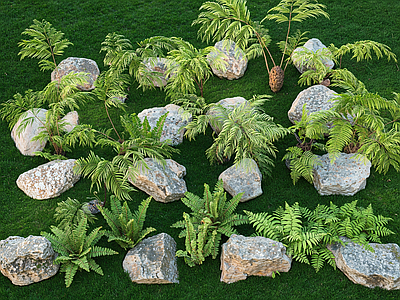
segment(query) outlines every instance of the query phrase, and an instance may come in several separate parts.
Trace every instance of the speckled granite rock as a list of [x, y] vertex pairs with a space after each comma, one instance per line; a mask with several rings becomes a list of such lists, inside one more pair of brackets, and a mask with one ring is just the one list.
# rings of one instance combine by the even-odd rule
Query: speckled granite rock
[[288, 117], [291, 122], [294, 123], [301, 120], [303, 105], [306, 104], [306, 109], [311, 113], [324, 110], [328, 110], [332, 108], [334, 102], [330, 101], [332, 99], [337, 97], [337, 94], [332, 90], [322, 85], [314, 85], [299, 93], [288, 112]]
[[244, 202], [253, 199], [257, 197], [263, 193], [261, 187], [262, 175], [259, 169], [257, 164], [254, 160], [250, 159], [245, 159], [243, 163], [247, 163], [250, 166], [246, 169], [243, 165], [239, 166], [234, 165], [223, 172], [219, 176], [218, 180], [223, 180], [224, 184], [224, 188], [231, 196], [235, 196], [240, 193], [244, 193], [239, 202]]
[[17, 186], [27, 195], [32, 198], [40, 200], [57, 197], [64, 192], [72, 187], [80, 179], [80, 175], [73, 174], [73, 167], [75, 163], [76, 159], [70, 159], [68, 160], [58, 160], [49, 162], [39, 166], [20, 175], [17, 180]]
[[2, 274], [11, 280], [14, 285], [23, 286], [44, 280], [55, 275], [59, 269], [59, 265], [52, 264], [57, 255], [51, 246], [51, 243], [46, 238], [39, 236], [30, 236], [26, 238], [15, 236], [11, 236], [4, 240], [0, 240], [0, 270]]
[[151, 80], [155, 87], [165, 87], [169, 79], [163, 74], [167, 71], [167, 63], [171, 61], [166, 58], [156, 57], [152, 58], [149, 58], [144, 61], [144, 64], [146, 68], [149, 72], [153, 72], [153, 74], [152, 75], [156, 78], [151, 78]]
[[94, 83], [100, 73], [99, 69], [96, 62], [90, 59], [73, 57], [69, 57], [61, 61], [55, 70], [51, 74], [51, 81], [58, 80], [64, 76], [72, 72], [76, 73], [80, 72], [84, 72], [88, 74], [87, 83], [82, 86], [79, 85], [76, 87], [83, 91], [89, 91], [94, 89]]
[[[307, 50], [316, 53], [318, 50], [327, 48], [320, 40], [316, 38], [311, 38], [313, 39], [310, 39], [301, 47], [296, 48], [293, 52], [292, 56], [292, 60], [294, 64], [294, 65], [300, 73], [303, 73], [309, 69], [306, 65], [305, 63], [301, 63], [302, 59], [301, 54], [301, 52]], [[322, 60], [323, 64], [327, 67], [331, 69], [334, 67], [334, 62], [331, 60]]]
[[218, 41], [214, 47], [222, 52], [226, 56], [222, 59], [227, 63], [225, 71], [218, 69], [213, 66], [213, 60], [217, 56], [217, 52], [213, 52], [209, 53], [207, 57], [210, 62], [210, 65], [214, 74], [221, 78], [225, 78], [229, 80], [238, 79], [242, 77], [247, 69], [247, 65], [248, 61], [243, 50], [240, 48], [235, 49], [236, 45], [233, 41]]
[[186, 175], [186, 168], [171, 159], [166, 159], [166, 164], [165, 168], [150, 158], [144, 158], [149, 169], [140, 168], [139, 172], [134, 182], [131, 178], [129, 181], [136, 187], [153, 197], [157, 201], [165, 203], [180, 200], [184, 195], [187, 190], [186, 183], [182, 178]]
[[320, 157], [322, 164], [315, 167], [314, 170], [314, 186], [320, 195], [344, 195], [351, 196], [366, 187], [366, 179], [369, 177], [370, 173], [371, 162], [368, 161], [366, 165], [360, 160], [351, 158], [354, 154], [341, 153], [340, 155], [333, 164], [330, 163], [329, 154], [326, 154]]
[[286, 248], [282, 243], [263, 237], [246, 237], [233, 234], [226, 243], [222, 244], [221, 261], [221, 268], [222, 272], [221, 277], [221, 281], [228, 283], [232, 283], [240, 280], [244, 280], [249, 276], [272, 276], [272, 272], [288, 272], [291, 267], [291, 259], [286, 254]]
[[179, 283], [178, 276], [177, 262], [175, 254], [176, 250], [176, 243], [172, 237], [165, 233], [160, 233], [160, 234], [147, 238], [138, 243], [135, 247], [128, 251], [123, 262], [123, 268], [129, 275], [133, 282], [145, 284], [156, 284]]
[[353, 243], [349, 238], [341, 237], [342, 241], [349, 243], [345, 246], [342, 246], [339, 242], [332, 245], [328, 245], [328, 249], [334, 254], [337, 267], [354, 283], [363, 285], [371, 288], [380, 287], [389, 290], [396, 290], [400, 289], [400, 247], [396, 244], [383, 244], [369, 243], [375, 252], [371, 252], [365, 249], [360, 245]]
[[180, 106], [173, 104], [169, 104], [164, 107], [157, 107], [144, 110], [137, 115], [143, 123], [146, 116], [152, 129], [155, 127], [160, 117], [167, 113], [168, 113], [167, 117], [164, 124], [163, 130], [160, 141], [170, 140], [172, 142], [170, 144], [174, 146], [182, 143], [185, 131], [184, 127], [192, 120], [191, 116], [189, 119], [184, 119], [180, 110]]

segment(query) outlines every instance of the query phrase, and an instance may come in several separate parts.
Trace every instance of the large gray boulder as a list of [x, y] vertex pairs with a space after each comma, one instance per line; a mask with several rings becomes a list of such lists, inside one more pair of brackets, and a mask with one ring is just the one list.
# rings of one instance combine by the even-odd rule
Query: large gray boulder
[[20, 175], [16, 182], [18, 187], [27, 195], [32, 198], [40, 200], [57, 197], [64, 192], [73, 187], [74, 184], [80, 179], [80, 175], [74, 174], [73, 169], [76, 159], [70, 159], [68, 160], [55, 160], [39, 166]]
[[185, 131], [184, 127], [193, 119], [190, 117], [187, 119], [183, 117], [183, 113], [178, 105], [173, 104], [169, 104], [164, 107], [157, 107], [144, 110], [137, 115], [143, 123], [146, 116], [152, 129], [155, 127], [160, 117], [167, 113], [168, 113], [167, 117], [165, 121], [160, 141], [170, 140], [170, 145], [178, 145], [182, 143]]
[[[212, 70], [215, 75], [221, 78], [225, 78], [229, 80], [237, 79], [241, 78], [244, 74], [247, 68], [248, 61], [243, 50], [235, 45], [234, 41], [227, 41], [223, 40], [216, 43], [214, 47], [218, 50], [216, 51], [210, 52], [207, 56], [210, 65]], [[226, 62], [226, 70], [222, 70], [214, 66], [213, 62], [216, 56], [222, 52], [223, 56], [222, 60]]]
[[400, 247], [396, 244], [382, 244], [372, 243], [368, 244], [374, 249], [374, 252], [364, 249], [361, 245], [353, 243], [349, 238], [341, 237], [342, 241], [348, 244], [344, 246], [339, 243], [328, 245], [328, 249], [334, 254], [336, 265], [353, 283], [360, 284], [371, 288], [380, 287], [389, 290], [396, 290], [400, 289]]
[[178, 276], [177, 263], [175, 254], [176, 250], [176, 243], [172, 237], [165, 233], [160, 233], [160, 234], [147, 238], [138, 243], [135, 247], [128, 251], [123, 262], [123, 270], [128, 273], [133, 282], [145, 284], [156, 284], [179, 283]]
[[240, 280], [244, 280], [249, 276], [267, 276], [271, 277], [273, 273], [280, 272], [288, 272], [291, 267], [291, 258], [286, 255], [286, 248], [282, 243], [263, 237], [246, 237], [233, 234], [226, 243], [222, 244], [221, 261], [221, 268], [222, 272], [221, 277], [221, 281], [228, 283], [232, 283]]
[[[304, 57], [304, 56], [303, 52], [308, 51], [310, 51], [316, 53], [322, 50], [323, 49], [327, 49], [327, 48], [320, 40], [316, 38], [311, 38], [313, 39], [310, 39], [301, 47], [296, 48], [293, 52], [292, 56], [292, 60], [294, 65], [300, 73], [304, 73], [306, 71], [310, 69], [307, 65], [307, 61]], [[334, 63], [331, 59], [323, 59], [321, 60], [324, 65], [330, 69], [334, 68]]]
[[[28, 156], [34, 156], [33, 152], [41, 151], [45, 148], [46, 142], [32, 141], [32, 139], [45, 129], [41, 127], [43, 127], [46, 121], [46, 116], [47, 110], [45, 109], [35, 108], [27, 111], [26, 117], [21, 117], [14, 126], [11, 132], [11, 136], [21, 154]], [[23, 129], [19, 132], [19, 127], [23, 121], [29, 119], [28, 125]]]
[[59, 265], [52, 264], [57, 255], [51, 246], [51, 243], [46, 238], [39, 236], [30, 236], [26, 238], [15, 236], [11, 236], [4, 240], [0, 240], [0, 270], [2, 274], [11, 280], [14, 285], [23, 286], [44, 280], [55, 275], [59, 269]]
[[72, 72], [76, 73], [81, 72], [87, 73], [88, 76], [87, 81], [83, 86], [79, 85], [76, 87], [82, 91], [89, 91], [95, 89], [94, 83], [99, 75], [100, 73], [99, 69], [96, 62], [90, 59], [73, 57], [69, 57], [63, 60], [51, 74], [51, 81], [59, 80], [64, 76]]
[[255, 198], [259, 196], [263, 193], [261, 187], [262, 175], [259, 169], [257, 164], [254, 160], [246, 158], [241, 165], [234, 165], [229, 168], [220, 174], [218, 180], [222, 180], [224, 188], [231, 196], [235, 196], [240, 193], [244, 193], [239, 202], [244, 202]]
[[303, 107], [304, 103], [306, 105], [306, 109], [309, 111], [308, 114], [315, 112], [326, 110], [333, 108], [334, 102], [330, 100], [339, 97], [334, 91], [323, 85], [314, 85], [300, 92], [292, 104], [291, 108], [288, 112], [288, 118], [292, 123], [299, 122], [301, 119]]
[[314, 178], [313, 180], [314, 186], [320, 195], [342, 195], [351, 196], [366, 187], [366, 179], [369, 177], [370, 173], [371, 162], [369, 160], [365, 165], [362, 160], [354, 158], [355, 154], [340, 153], [339, 156], [332, 165], [328, 153], [320, 157], [322, 165], [316, 166], [313, 171]]
[[178, 200], [184, 197], [185, 192], [187, 192], [186, 184], [183, 178], [186, 174], [186, 168], [178, 163], [171, 159], [166, 159], [166, 164], [165, 168], [161, 165], [151, 158], [145, 158], [148, 169], [141, 167], [134, 181], [131, 177], [129, 180], [133, 185], [153, 197], [157, 201], [166, 203]]

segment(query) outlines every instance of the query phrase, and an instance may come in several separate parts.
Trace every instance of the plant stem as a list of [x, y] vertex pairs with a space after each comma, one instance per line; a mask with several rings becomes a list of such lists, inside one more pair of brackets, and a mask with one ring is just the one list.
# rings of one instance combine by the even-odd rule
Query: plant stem
[[[289, 17], [288, 31], [287, 32], [286, 38], [285, 45], [281, 60], [280, 67], [282, 67], [285, 54], [287, 46], [289, 36], [291, 25], [291, 18], [293, 7], [293, 5], [291, 5]], [[285, 68], [286, 70], [286, 65]]]

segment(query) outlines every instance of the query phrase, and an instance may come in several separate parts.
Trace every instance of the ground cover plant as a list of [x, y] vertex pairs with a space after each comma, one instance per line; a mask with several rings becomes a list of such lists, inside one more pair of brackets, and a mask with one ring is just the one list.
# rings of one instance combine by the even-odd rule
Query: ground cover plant
[[[198, 49], [210, 46], [197, 38], [198, 27], [190, 25], [198, 16], [203, 1], [154, 1], [133, 0], [76, 2], [67, 0], [23, 1], [5, 0], [0, 3], [2, 33], [0, 47], [1, 63], [0, 72], [0, 93], [2, 104], [19, 92], [22, 96], [26, 90], [43, 90], [50, 81], [50, 71], [41, 72], [36, 60], [27, 59], [20, 61], [18, 43], [21, 39], [21, 33], [32, 24], [33, 20], [46, 20], [63, 33], [73, 44], [64, 50], [63, 58], [71, 56], [94, 59], [102, 71], [109, 69], [102, 64], [105, 54], [100, 52], [105, 36], [114, 32], [123, 35], [134, 44], [153, 36], [180, 37]], [[125, 250], [103, 237], [97, 245], [118, 251], [118, 255], [95, 258], [105, 274], [100, 276], [94, 272], [77, 272], [70, 288], [65, 287], [64, 274], [59, 274], [48, 280], [22, 288], [15, 286], [4, 276], [0, 276], [0, 298], [5, 299], [81, 299], [85, 298], [192, 299], [265, 299], [266, 295], [291, 299], [397, 299], [398, 291], [372, 290], [353, 284], [340, 271], [324, 266], [317, 274], [311, 266], [294, 262], [291, 271], [275, 278], [251, 277], [244, 281], [229, 285], [220, 282], [219, 260], [205, 260], [201, 266], [190, 268], [179, 258], [178, 267], [180, 284], [164, 286], [145, 286], [132, 283], [121, 268]], [[236, 212], [246, 211], [271, 213], [286, 202], [292, 206], [296, 201], [303, 207], [314, 209], [318, 204], [329, 205], [330, 201], [340, 206], [358, 199], [358, 206], [367, 207], [371, 202], [375, 214], [393, 218], [388, 227], [397, 234], [382, 238], [382, 242], [400, 243], [398, 231], [399, 224], [400, 175], [392, 168], [384, 175], [373, 170], [364, 190], [351, 197], [339, 196], [320, 196], [306, 180], [301, 179], [293, 186], [291, 177], [282, 159], [286, 149], [293, 144], [293, 136], [288, 136], [274, 144], [279, 151], [270, 178], [265, 178], [262, 184], [264, 195], [245, 203], [239, 203]], [[40, 201], [29, 198], [14, 184], [20, 174], [46, 162], [45, 158], [21, 156], [10, 136], [7, 122], [1, 121], [0, 126], [3, 137], [0, 147], [0, 202], [2, 209], [0, 216], [0, 240], [12, 235], [39, 235], [43, 231], [50, 232], [50, 226], [55, 225], [53, 215], [60, 202], [72, 198], [84, 202], [90, 194], [91, 180], [82, 178], [74, 188], [54, 199]], [[321, 17], [298, 24], [293, 23], [292, 33], [297, 30], [308, 31], [307, 36], [319, 38], [324, 44], [342, 45], [362, 40], [374, 40], [390, 46], [393, 53], [399, 55], [400, 21], [400, 3], [394, 0], [380, 1], [365, 0], [357, 1], [331, 1], [321, 0], [330, 16], [329, 20]], [[173, 154], [173, 159], [187, 167], [186, 181], [189, 191], [200, 196], [203, 192], [204, 183], [214, 186], [220, 173], [232, 163], [210, 165], [205, 152], [213, 143], [212, 131], [208, 128], [205, 135], [198, 135], [195, 141], [186, 140], [178, 148], [181, 154]], [[260, 57], [250, 61], [244, 77], [239, 80], [231, 81], [210, 77], [203, 88], [206, 103], [216, 102], [227, 97], [241, 96], [248, 100], [254, 95], [269, 94], [268, 80], [264, 59]], [[364, 83], [367, 90], [392, 100], [392, 92], [399, 92], [400, 72], [396, 63], [382, 59], [357, 63], [344, 55], [342, 64]], [[293, 100], [304, 87], [298, 86], [299, 72], [289, 65], [285, 72], [285, 83], [282, 89], [263, 105], [264, 111], [285, 128], [291, 126], [286, 114]], [[157, 228], [157, 233], [168, 232], [178, 243], [177, 249], [185, 249], [184, 240], [178, 238], [180, 230], [171, 228], [171, 224], [181, 219], [187, 208], [182, 202], [164, 204], [153, 201], [147, 210], [145, 226]], [[138, 113], [143, 109], [167, 104], [165, 91], [139, 89], [136, 80], [129, 84], [126, 114]], [[78, 110], [81, 122], [99, 128], [111, 128], [103, 104], [99, 101], [82, 104]], [[247, 4], [254, 20], [261, 20], [279, 1], [256, 1], [248, 0]], [[273, 24], [269, 30], [272, 40], [270, 51], [279, 57], [281, 52], [276, 42], [286, 35], [288, 27], [268, 21]], [[148, 196], [141, 192], [130, 192], [133, 200], [127, 203], [133, 211]], [[69, 154], [69, 158], [88, 157], [90, 149], [79, 145]], [[124, 130], [118, 121], [121, 111], [110, 106], [109, 114], [119, 132]], [[94, 147], [95, 154], [111, 160], [113, 155], [108, 148]], [[241, 225], [236, 230], [245, 235], [251, 235], [253, 227]], [[92, 228], [107, 227], [106, 221], [99, 216]], [[222, 237], [221, 244], [227, 240]]]

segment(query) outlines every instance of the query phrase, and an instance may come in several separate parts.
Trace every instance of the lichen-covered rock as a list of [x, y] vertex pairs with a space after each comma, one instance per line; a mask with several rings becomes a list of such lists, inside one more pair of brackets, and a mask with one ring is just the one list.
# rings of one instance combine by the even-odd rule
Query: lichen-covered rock
[[0, 270], [2, 274], [11, 280], [14, 285], [23, 286], [44, 280], [55, 275], [59, 269], [59, 265], [52, 264], [57, 255], [51, 246], [51, 243], [46, 238], [39, 236], [30, 236], [26, 238], [15, 236], [11, 236], [4, 240], [0, 240]]
[[[45, 147], [47, 141], [45, 142], [36, 141], [32, 141], [32, 139], [45, 129], [42, 128], [46, 121], [46, 116], [47, 110], [45, 109], [36, 108], [27, 111], [27, 115], [23, 118], [21, 117], [14, 126], [11, 133], [11, 136], [21, 154], [29, 156], [34, 156], [34, 152], [38, 151], [42, 151]], [[27, 126], [18, 134], [18, 129], [22, 122], [27, 119], [31, 119], [33, 121], [29, 121]]]
[[64, 192], [69, 189], [80, 179], [80, 175], [74, 174], [73, 169], [76, 159], [70, 159], [68, 160], [55, 160], [39, 166], [20, 175], [17, 180], [17, 186], [27, 195], [32, 198], [40, 200], [57, 197]]
[[320, 195], [342, 195], [351, 196], [366, 187], [366, 179], [369, 177], [370, 173], [371, 162], [369, 160], [365, 165], [362, 160], [352, 158], [355, 154], [340, 153], [339, 156], [332, 165], [328, 153], [320, 157], [322, 164], [315, 167], [314, 170], [314, 186]]
[[66, 132], [71, 132], [79, 123], [79, 119], [78, 112], [76, 111], [72, 111], [68, 113], [61, 119], [61, 122], [65, 124], [63, 128]]
[[291, 267], [291, 259], [286, 254], [286, 248], [282, 243], [263, 237], [246, 237], [239, 235], [233, 234], [226, 243], [222, 244], [221, 261], [221, 268], [222, 272], [221, 277], [221, 281], [228, 283], [232, 283], [240, 280], [244, 280], [249, 276], [272, 276], [272, 273], [279, 272], [288, 272]]
[[178, 276], [177, 263], [175, 254], [176, 250], [176, 243], [172, 237], [165, 233], [160, 233], [160, 234], [147, 238], [138, 243], [135, 247], [128, 251], [123, 262], [123, 268], [129, 275], [133, 282], [145, 284], [156, 284], [179, 283]]
[[374, 252], [364, 249], [363, 246], [354, 243], [349, 239], [345, 237], [341, 237], [342, 241], [348, 244], [344, 246], [339, 243], [328, 245], [328, 249], [334, 254], [336, 265], [353, 283], [360, 284], [371, 288], [380, 287], [389, 290], [396, 290], [400, 289], [400, 247], [396, 244], [382, 244], [372, 243], [368, 244], [374, 249]]
[[139, 119], [143, 122], [146, 116], [152, 129], [155, 127], [160, 117], [167, 113], [168, 113], [167, 117], [165, 121], [160, 141], [170, 140], [170, 145], [178, 145], [182, 143], [185, 131], [183, 127], [187, 125], [192, 119], [190, 116], [188, 119], [183, 118], [182, 112], [179, 106], [174, 104], [169, 104], [164, 107], [157, 107], [144, 110], [138, 114]]
[[297, 122], [301, 120], [303, 105], [306, 104], [306, 108], [309, 114], [315, 112], [332, 109], [334, 102], [330, 101], [330, 100], [338, 97], [338, 95], [332, 90], [323, 85], [314, 85], [300, 92], [292, 104], [291, 108], [288, 112], [288, 116], [289, 120], [293, 123]]
[[[310, 39], [301, 47], [296, 48], [293, 52], [292, 56], [292, 60], [294, 64], [294, 65], [300, 73], [303, 73], [309, 69], [307, 66], [307, 60], [306, 60], [302, 57], [302, 53], [306, 50], [311, 51], [315, 53], [318, 51], [321, 51], [321, 49], [325, 49], [327, 48], [320, 40], [316, 38], [311, 38], [313, 39]], [[330, 69], [334, 68], [334, 62], [331, 60], [322, 59], [324, 60], [321, 60], [324, 65]]]
[[170, 61], [169, 59], [160, 57], [152, 57], [154, 58], [149, 58], [144, 61], [144, 64], [146, 68], [149, 72], [152, 72], [152, 77], [154, 78], [149, 77], [155, 87], [162, 87], [166, 86], [168, 82], [168, 78], [164, 75], [167, 69], [168, 64]]
[[248, 61], [243, 50], [237, 46], [233, 41], [226, 41], [222, 40], [215, 44], [215, 48], [224, 54], [223, 60], [227, 63], [226, 66], [226, 70], [224, 71], [217, 68], [213, 65], [213, 61], [218, 54], [218, 53], [214, 51], [209, 53], [207, 56], [210, 65], [214, 74], [221, 78], [225, 78], [229, 80], [238, 79], [242, 77], [247, 69], [247, 65]]
[[184, 195], [187, 190], [186, 183], [182, 178], [186, 175], [186, 168], [171, 159], [166, 159], [166, 164], [165, 168], [150, 158], [144, 158], [149, 169], [139, 168], [139, 172], [133, 181], [130, 177], [129, 181], [136, 187], [153, 197], [157, 201], [166, 203], [178, 200], [184, 197]]
[[81, 72], [87, 73], [88, 77], [87, 80], [88, 82], [82, 86], [78, 84], [77, 88], [83, 91], [89, 91], [95, 89], [94, 83], [99, 75], [100, 73], [99, 69], [96, 62], [90, 59], [73, 57], [69, 57], [63, 60], [51, 74], [51, 81], [59, 80], [64, 76], [72, 72], [76, 73]]
[[224, 185], [223, 184], [224, 188], [231, 196], [235, 196], [240, 193], [244, 193], [239, 202], [244, 202], [255, 198], [262, 194], [261, 183], [262, 179], [262, 175], [257, 164], [254, 160], [246, 158], [242, 164], [238, 166], [234, 165], [221, 173], [218, 179], [223, 181]]

